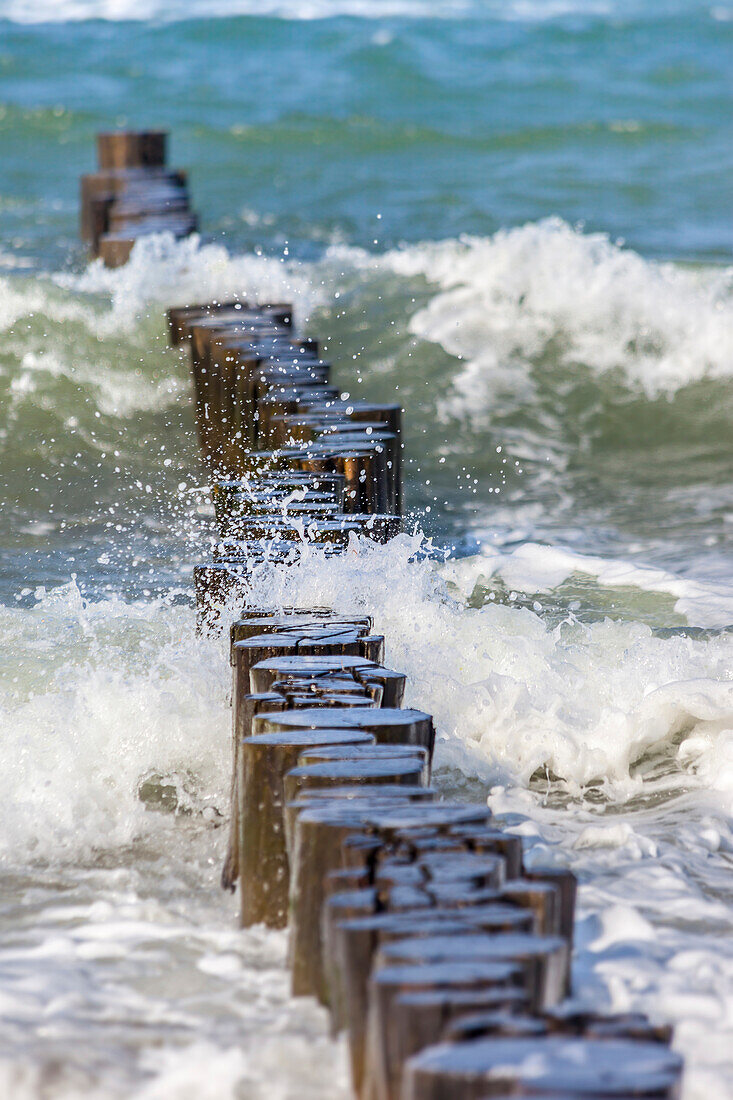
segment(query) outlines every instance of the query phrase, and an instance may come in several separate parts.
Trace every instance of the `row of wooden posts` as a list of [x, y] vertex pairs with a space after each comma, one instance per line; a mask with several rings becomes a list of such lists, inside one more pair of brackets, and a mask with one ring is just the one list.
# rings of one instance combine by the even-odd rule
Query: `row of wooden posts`
[[431, 715], [404, 707], [405, 675], [385, 666], [385, 638], [374, 632], [372, 617], [325, 607], [252, 607], [247, 580], [253, 568], [265, 560], [294, 564], [306, 544], [321, 544], [326, 555], [343, 552], [353, 534], [386, 541], [399, 531], [401, 507], [401, 408], [342, 399], [316, 341], [295, 336], [290, 305], [230, 301], [170, 310], [171, 341], [190, 350], [200, 444], [210, 479], [219, 536], [213, 560], [195, 569], [199, 621], [204, 630], [216, 626], [224, 608], [237, 608], [229, 627], [233, 688], [233, 770], [231, 836], [222, 882], [229, 889], [239, 882], [242, 925], [288, 926], [293, 995], [312, 995], [328, 1008], [334, 1033], [347, 1033], [354, 1092], [364, 1100], [481, 1100], [494, 1096], [670, 1098], [678, 1096], [681, 1063], [669, 1050], [670, 1030], [639, 1015], [606, 1016], [580, 1007], [569, 999], [576, 882], [569, 870], [525, 868], [520, 838], [501, 829], [485, 806], [442, 799], [430, 782], [435, 733]]
[[126, 263], [136, 241], [142, 236], [164, 232], [172, 233], [176, 238], [186, 237], [197, 229], [197, 218], [190, 208], [186, 172], [167, 168], [167, 134], [163, 131], [146, 131], [137, 133], [117, 132], [100, 134], [97, 138], [98, 171], [81, 177], [81, 236], [87, 242], [94, 257], [100, 257], [107, 267], [117, 267]]
[[639, 1014], [607, 1015], [572, 1000], [571, 976], [576, 880], [567, 869], [526, 867], [521, 839], [501, 826], [485, 805], [445, 799], [431, 783], [435, 730], [430, 714], [403, 706], [407, 677], [384, 662], [387, 640], [374, 629], [373, 617], [324, 606], [292, 607], [253, 605], [251, 572], [266, 561], [287, 568], [314, 544], [327, 557], [343, 553], [357, 536], [386, 542], [402, 528], [402, 411], [399, 406], [352, 401], [333, 386], [317, 340], [297, 336], [288, 303], [249, 304], [244, 299], [193, 305], [169, 310], [170, 340], [191, 358], [198, 435], [219, 531], [213, 554], [194, 569], [199, 630], [229, 630], [233, 683], [233, 761], [231, 828], [221, 884], [240, 891], [241, 924], [287, 928], [293, 994], [316, 997], [328, 1009], [333, 1033], [347, 1037], [354, 1094], [362, 1100], [483, 1100], [523, 1096], [553, 1100], [679, 1100], [682, 1062], [670, 1049], [671, 1031]]

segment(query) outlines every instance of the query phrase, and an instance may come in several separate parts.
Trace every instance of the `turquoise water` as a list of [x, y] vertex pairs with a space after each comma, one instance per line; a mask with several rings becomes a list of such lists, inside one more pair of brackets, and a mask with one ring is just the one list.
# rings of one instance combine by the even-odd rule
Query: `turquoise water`
[[[296, 255], [313, 256], [326, 242], [341, 240], [367, 247], [458, 236], [463, 233], [483, 235], [551, 213], [610, 235], [649, 256], [727, 262], [733, 246], [730, 213], [733, 148], [730, 106], [733, 8], [692, 2], [608, 4], [592, 15], [580, 4], [553, 18], [534, 18], [552, 5], [507, 5], [476, 5], [465, 18], [330, 18], [303, 21], [249, 16], [175, 22], [92, 21], [38, 25], [2, 23], [3, 235], [23, 251], [64, 263], [73, 245], [78, 174], [91, 166], [91, 140], [96, 130], [118, 124], [170, 125], [174, 160], [189, 167], [207, 235], [225, 234], [234, 247], [289, 245]], [[63, 5], [48, 5], [48, 15], [63, 11]]]
[[[177, 3], [173, 0], [0, 0], [0, 594], [4, 828], [0, 832], [0, 1087], [17, 1097], [174, 1097], [345, 1096], [344, 1054], [313, 1007], [288, 1001], [281, 936], [235, 932], [233, 908], [215, 889], [229, 768], [226, 663], [219, 642], [193, 639], [190, 574], [206, 537], [186, 363], [166, 345], [164, 305], [232, 292], [295, 300], [299, 324], [325, 341], [342, 388], [406, 405], [406, 499], [413, 520], [456, 556], [446, 564], [411, 560], [411, 540], [327, 569], [317, 559], [273, 582], [277, 597], [370, 608], [389, 640], [389, 661], [410, 673], [413, 703], [437, 715], [440, 781], [515, 817], [537, 856], [571, 863], [583, 881], [576, 980], [580, 994], [673, 1021], [689, 1067], [684, 1100], [733, 1096], [731, 908], [733, 753], [731, 528], [733, 523], [733, 6], [689, 0], [516, 0], [512, 3], [428, 0]], [[92, 169], [97, 130], [161, 125], [171, 129], [170, 161], [188, 169], [202, 240], [146, 242], [119, 273], [89, 266], [78, 240], [78, 175]], [[180, 814], [152, 813], [138, 798], [141, 781], [155, 775], [176, 788]]]

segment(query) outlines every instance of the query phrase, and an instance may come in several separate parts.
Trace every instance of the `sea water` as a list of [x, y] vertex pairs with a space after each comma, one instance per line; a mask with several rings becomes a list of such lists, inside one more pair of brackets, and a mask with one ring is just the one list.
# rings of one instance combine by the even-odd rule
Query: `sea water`
[[[346, 1098], [346, 1052], [312, 1002], [289, 998], [283, 933], [236, 930], [236, 900], [219, 892], [230, 762], [227, 656], [222, 638], [195, 638], [191, 574], [210, 537], [185, 358], [166, 346], [165, 305], [231, 294], [294, 300], [299, 327], [323, 339], [343, 393], [405, 404], [407, 532], [385, 548], [356, 542], [336, 561], [311, 552], [297, 569], [258, 571], [254, 598], [368, 610], [387, 639], [388, 663], [409, 673], [408, 702], [436, 715], [438, 785], [489, 806], [526, 840], [529, 861], [571, 865], [581, 880], [574, 987], [589, 1002], [673, 1022], [686, 1065], [684, 1100], [733, 1097], [733, 733], [731, 529], [733, 522], [733, 222], [733, 8], [723, 0], [263, 0], [0, 0], [0, 624], [0, 806], [0, 1095], [27, 1098]], [[93, 134], [102, 128], [169, 126], [172, 163], [188, 167], [202, 238], [146, 240], [119, 272], [88, 264], [77, 239], [77, 176], [93, 168]]]

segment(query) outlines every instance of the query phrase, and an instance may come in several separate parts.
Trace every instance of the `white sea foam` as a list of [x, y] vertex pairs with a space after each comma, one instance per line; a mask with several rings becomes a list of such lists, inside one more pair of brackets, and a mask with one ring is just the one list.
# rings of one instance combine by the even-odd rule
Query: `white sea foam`
[[193, 301], [225, 300], [234, 297], [244, 301], [248, 298], [294, 302], [297, 322], [305, 323], [313, 306], [322, 297], [323, 291], [310, 267], [288, 259], [251, 255], [233, 255], [221, 244], [203, 244], [197, 235], [178, 242], [168, 233], [141, 238], [135, 245], [129, 262], [120, 269], [106, 269], [100, 260], [92, 262], [81, 276], [56, 276], [56, 282], [80, 292], [109, 296], [112, 308], [103, 323], [107, 333], [121, 324], [131, 325], [151, 303], [187, 304]]
[[197, 237], [179, 243], [165, 236], [141, 240], [126, 267], [110, 272], [97, 261], [82, 275], [57, 278], [77, 290], [110, 295], [113, 312], [99, 323], [104, 327], [133, 322], [151, 302], [189, 301], [192, 297], [224, 298], [231, 295], [293, 299], [301, 322], [327, 297], [326, 288], [336, 272], [347, 281], [364, 273], [425, 279], [438, 288], [428, 304], [409, 320], [410, 331], [423, 339], [438, 343], [463, 362], [441, 412], [482, 425], [497, 394], [522, 402], [533, 396], [533, 363], [550, 349], [561, 364], [613, 376], [652, 398], [701, 380], [730, 378], [733, 368], [733, 271], [708, 267], [697, 270], [648, 260], [610, 241], [605, 234], [588, 234], [554, 218], [484, 237], [411, 245], [381, 255], [333, 244], [318, 263], [303, 264], [284, 258], [230, 255], [222, 245], [202, 245]]
[[43, 592], [34, 610], [0, 608], [5, 651], [13, 654], [13, 663], [4, 667], [0, 722], [3, 732], [3, 766], [0, 770], [0, 796], [15, 810], [5, 820], [0, 841], [0, 858], [12, 860], [63, 854], [77, 856], [96, 847], [127, 844], [151, 823], [138, 796], [139, 783], [147, 776], [164, 776], [184, 805], [223, 807], [229, 763], [226, 663], [218, 646], [195, 639], [190, 611], [161, 604], [129, 604], [117, 599], [87, 604], [73, 581], [67, 587]]
[[[508, 587], [524, 593], [548, 593], [576, 574], [595, 578], [601, 586], [609, 588], [632, 588], [671, 596], [674, 601], [673, 609], [693, 626], [716, 628], [733, 627], [733, 585], [707, 584], [660, 569], [628, 561], [581, 554], [559, 546], [540, 545], [528, 542], [510, 551], [495, 550], [489, 547], [482, 548], [480, 573], [485, 577], [500, 576]], [[447, 567], [452, 578], [468, 597], [480, 577], [476, 559], [457, 559]]]
[[733, 1095], [733, 1062], [729, 1056], [733, 1039], [733, 923], [727, 902], [730, 854], [733, 849], [732, 821], [700, 792], [682, 797], [665, 808], [630, 814], [559, 813], [542, 806], [525, 791], [495, 789], [489, 800], [494, 812], [532, 815], [515, 829], [529, 838], [531, 863], [570, 865], [580, 877], [573, 972], [575, 997], [610, 1011], [645, 1011], [654, 1021], [672, 1023], [675, 1029], [675, 1046], [685, 1058], [683, 1100], [702, 1100]]
[[[597, 783], [616, 799], [637, 796], [645, 791], [644, 773], [635, 767], [647, 754], [676, 756], [678, 742], [697, 737], [687, 770], [678, 772], [680, 786], [690, 780], [720, 748], [717, 736], [733, 725], [733, 687], [728, 672], [733, 640], [725, 635], [700, 642], [684, 637], [658, 638], [643, 624], [607, 621], [585, 626], [570, 620], [551, 630], [534, 611], [493, 604], [474, 611], [453, 599], [446, 582], [455, 578], [455, 562], [435, 570], [427, 563], [410, 563], [416, 537], [402, 536], [385, 548], [363, 548], [325, 565], [316, 553], [295, 569], [256, 574], [254, 599], [299, 603], [322, 602], [374, 612], [377, 629], [389, 639], [388, 662], [408, 672], [411, 702], [434, 714], [442, 738], [437, 761], [479, 774], [485, 782], [527, 783], [534, 774], [548, 771], [562, 778], [568, 790], [579, 793], [585, 784]], [[723, 803], [732, 804], [733, 790], [720, 791]]]
[[[680, 787], [710, 775], [731, 753], [728, 732], [733, 729], [733, 686], [728, 673], [733, 640], [725, 635], [698, 640], [683, 637], [657, 638], [642, 624], [606, 621], [586, 626], [568, 621], [552, 629], [530, 610], [493, 604], [470, 610], [450, 593], [456, 566], [410, 561], [420, 538], [404, 535], [386, 547], [354, 543], [351, 553], [326, 561], [314, 550], [298, 568], [255, 570], [253, 596], [260, 602], [330, 603], [346, 610], [369, 610], [388, 639], [388, 662], [408, 673], [410, 702], [434, 714], [441, 737], [438, 761], [481, 776], [486, 783], [526, 784], [534, 773], [552, 771], [576, 794], [592, 781], [620, 800], [644, 794], [647, 781], [636, 765], [647, 753], [668, 755], [674, 761]], [[181, 800], [222, 810], [229, 763], [226, 661], [221, 643], [193, 638], [191, 612], [162, 604], [84, 603], [75, 584], [42, 595], [35, 609], [3, 611], [3, 630], [18, 658], [15, 679], [7, 674], [2, 720], [7, 761], [0, 774], [0, 793], [6, 806], [16, 806], [3, 831], [4, 853], [37, 851], [41, 835], [44, 849], [83, 851], [101, 839], [108, 845], [128, 843], [149, 819], [138, 799], [138, 784], [145, 775], [169, 776]], [[723, 803], [733, 800], [733, 776], [719, 766], [717, 786]]]
[[614, 371], [651, 398], [705, 378], [729, 378], [733, 372], [733, 271], [707, 268], [696, 271], [673, 264], [652, 262], [610, 241], [605, 234], [587, 234], [555, 218], [496, 233], [492, 238], [468, 238], [410, 247], [387, 254], [383, 261], [405, 277], [423, 276], [441, 289], [411, 320], [411, 329], [418, 337], [437, 342], [465, 362], [444, 411], [459, 417], [485, 418], [492, 394], [516, 387], [525, 396], [530, 362], [552, 347], [562, 364], [581, 364], [599, 375]]
[[532, 363], [550, 349], [563, 365], [588, 369], [597, 376], [613, 375], [653, 399], [700, 380], [729, 378], [733, 372], [733, 269], [707, 268], [694, 269], [651, 261], [610, 241], [606, 234], [589, 234], [554, 218], [483, 237], [411, 245], [379, 255], [343, 245], [331, 245], [320, 262], [305, 265], [284, 257], [231, 256], [222, 245], [202, 244], [196, 236], [177, 243], [167, 235], [140, 240], [125, 268], [109, 271], [97, 260], [80, 276], [57, 276], [57, 281], [76, 290], [111, 297], [112, 313], [95, 322], [105, 331], [140, 316], [150, 303], [232, 296], [293, 299], [301, 322], [328, 297], [327, 288], [336, 272], [348, 281], [368, 272], [378, 279], [385, 272], [411, 280], [422, 278], [439, 288], [427, 304], [409, 320], [410, 331], [423, 339], [438, 343], [463, 362], [441, 411], [446, 415], [484, 423], [497, 392], [524, 402], [533, 392]]
[[157, 836], [120, 853], [114, 863], [51, 864], [3, 878], [3, 920], [0, 924], [0, 1093], [16, 1100], [147, 1100], [251, 1097], [255, 1100], [343, 1100], [347, 1095], [344, 1044], [327, 1039], [325, 1012], [311, 1000], [290, 998], [284, 934], [259, 928], [241, 931], [236, 927], [236, 901], [219, 889], [216, 880], [224, 831], [198, 827], [191, 819], [166, 830], [159, 814]]

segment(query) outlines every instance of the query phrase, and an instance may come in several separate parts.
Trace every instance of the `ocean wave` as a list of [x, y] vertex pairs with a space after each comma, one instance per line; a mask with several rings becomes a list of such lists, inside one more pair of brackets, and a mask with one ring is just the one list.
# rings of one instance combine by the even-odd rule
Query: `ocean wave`
[[[436, 766], [479, 777], [485, 788], [526, 786], [534, 776], [554, 776], [566, 791], [581, 797], [587, 785], [619, 800], [680, 791], [697, 783], [716, 792], [727, 806], [733, 798], [733, 772], [720, 764], [729, 758], [733, 714], [733, 686], [729, 679], [731, 638], [656, 638], [649, 628], [634, 622], [565, 623], [553, 628], [530, 609], [493, 604], [474, 610], [450, 592], [455, 566], [414, 559], [421, 537], [402, 535], [384, 548], [355, 540], [348, 554], [327, 560], [315, 549], [295, 568], [258, 567], [253, 573], [252, 599], [269, 605], [327, 603], [344, 611], [369, 611], [388, 640], [387, 663], [408, 673], [409, 703], [433, 713], [439, 732]], [[160, 602], [130, 603], [115, 599], [87, 603], [73, 581], [63, 588], [37, 592], [36, 608], [0, 610], [6, 644], [16, 655], [13, 675], [5, 669], [2, 720], [4, 732], [0, 795], [7, 809], [2, 845], [3, 858], [61, 856], [128, 844], [150, 824], [138, 791], [143, 780], [165, 786], [180, 806], [198, 812], [225, 812], [229, 755], [228, 668], [222, 639], [194, 638], [192, 610]], [[651, 757], [670, 759], [673, 770], [656, 787], [638, 763]]]
[[489, 238], [468, 238], [410, 247], [386, 254], [382, 262], [409, 279], [420, 275], [441, 289], [410, 321], [411, 331], [423, 339], [436, 342], [465, 363], [443, 408], [450, 416], [475, 418], [485, 414], [494, 391], [518, 387], [526, 393], [530, 381], [528, 365], [547, 355], [564, 366], [588, 368], [594, 375], [616, 374], [650, 398], [673, 393], [696, 380], [730, 378], [733, 374], [733, 269], [691, 268], [651, 261], [597, 233], [588, 234], [555, 218], [500, 232]]
[[301, 263], [288, 257], [232, 255], [221, 245], [203, 244], [196, 236], [180, 243], [164, 236], [142, 239], [125, 268], [111, 271], [94, 261], [82, 276], [57, 276], [55, 281], [79, 291], [109, 295], [113, 314], [102, 323], [107, 328], [134, 320], [153, 301], [168, 302], [231, 296], [293, 299], [300, 324], [319, 306], [333, 299], [330, 284], [352, 285], [365, 273], [425, 281], [439, 289], [409, 320], [410, 332], [424, 340], [437, 343], [462, 363], [442, 412], [461, 419], [481, 418], [494, 392], [515, 392], [532, 397], [532, 367], [545, 357], [565, 368], [584, 368], [597, 376], [614, 375], [649, 398], [672, 394], [692, 382], [733, 377], [733, 268], [691, 267], [649, 260], [598, 233], [586, 233], [554, 217], [482, 238], [468, 237], [408, 246], [380, 254], [334, 243], [319, 262]]
[[[410, 703], [434, 714], [441, 739], [436, 763], [479, 775], [487, 786], [502, 782], [525, 785], [537, 774], [554, 774], [575, 794], [593, 783], [620, 800], [643, 795], [646, 783], [635, 767], [647, 754], [675, 756], [677, 743], [695, 735], [697, 747], [677, 774], [680, 790], [722, 748], [718, 736], [733, 721], [733, 687], [727, 673], [733, 638], [722, 635], [698, 641], [688, 637], [656, 638], [650, 628], [637, 622], [563, 623], [553, 628], [535, 611], [494, 603], [475, 610], [453, 595], [448, 582], [455, 577], [455, 562], [437, 568], [412, 560], [420, 537], [403, 535], [383, 549], [352, 545], [353, 553], [324, 563], [315, 553], [297, 568], [254, 572], [253, 599], [307, 605], [318, 600], [348, 610], [372, 611], [377, 630], [389, 639], [388, 663], [408, 671]], [[729, 801], [733, 792], [725, 790], [722, 797]]]
[[227, 666], [219, 645], [194, 637], [192, 612], [185, 608], [168, 606], [164, 602], [130, 603], [114, 598], [98, 602], [84, 600], [74, 580], [64, 587], [37, 591], [34, 609], [0, 608], [3, 635], [8, 651], [13, 653], [13, 675], [3, 668], [0, 724], [4, 730], [0, 793], [14, 812], [7, 816], [0, 845], [0, 858], [7, 860], [87, 855], [95, 849], [121, 847], [146, 831], [150, 820], [137, 792], [146, 777], [163, 777], [183, 806], [226, 808], [227, 770], [230, 764]]
[[136, 313], [135, 324], [125, 326], [121, 310], [116, 313], [100, 295], [82, 295], [43, 276], [13, 275], [0, 279], [0, 331], [3, 340], [0, 355], [0, 402], [3, 414], [0, 438], [6, 453], [16, 457], [37, 447], [38, 439], [33, 437], [43, 420], [51, 440], [43, 442], [56, 450], [54, 422], [61, 432], [59, 444], [78, 428], [88, 439], [90, 429], [99, 427], [98, 418], [122, 418], [136, 413], [160, 410], [178, 401], [184, 384], [171, 368], [171, 361], [161, 361], [151, 348], [151, 329], [162, 327], [159, 315], [151, 321]]
[[324, 298], [323, 288], [311, 267], [287, 258], [247, 254], [233, 255], [222, 245], [202, 242], [197, 234], [179, 242], [168, 233], [141, 238], [135, 245], [129, 262], [120, 269], [107, 269], [100, 260], [93, 261], [81, 275], [56, 275], [55, 282], [68, 289], [92, 295], [103, 295], [109, 299], [112, 308], [101, 323], [106, 333], [133, 326], [152, 304], [184, 304], [193, 301], [225, 300], [229, 298], [262, 300], [293, 301], [297, 324], [306, 324], [311, 310]]
[[733, 630], [733, 585], [706, 583], [636, 562], [582, 554], [560, 546], [540, 545], [527, 542], [515, 549], [504, 551], [483, 547], [480, 558], [460, 559], [451, 563], [450, 575], [468, 598], [478, 583], [479, 570], [484, 580], [497, 576], [511, 589], [524, 593], [543, 594], [552, 592], [574, 575], [594, 578], [600, 586], [613, 589], [628, 588], [671, 597], [674, 613], [685, 618], [692, 627]]
[[[199, 18], [232, 18], [240, 16], [272, 17], [290, 20], [309, 20], [342, 16], [352, 16], [373, 19], [395, 17], [452, 17], [482, 10], [473, 0], [374, 0], [370, 3], [366, 0], [196, 0], [183, 4], [178, 0], [67, 0], [61, 3], [39, 3], [34, 0], [6, 0], [0, 6], [0, 17], [20, 23], [71, 22], [98, 19], [112, 21], [178, 21]], [[563, 4], [553, 3], [553, 8], [568, 7]], [[520, 9], [529, 5], [518, 3]]]
[[67, 429], [98, 427], [97, 418], [119, 418], [166, 409], [189, 393], [189, 383], [164, 336], [163, 305], [232, 297], [295, 301], [297, 322], [303, 325], [323, 295], [323, 288], [309, 267], [270, 257], [232, 255], [220, 245], [202, 244], [198, 236], [179, 242], [165, 234], [142, 239], [135, 247], [131, 261], [121, 269], [111, 271], [95, 260], [83, 272], [33, 276], [14, 272], [0, 277], [0, 329], [3, 339], [0, 361], [3, 417], [0, 441], [23, 452], [40, 407]]

